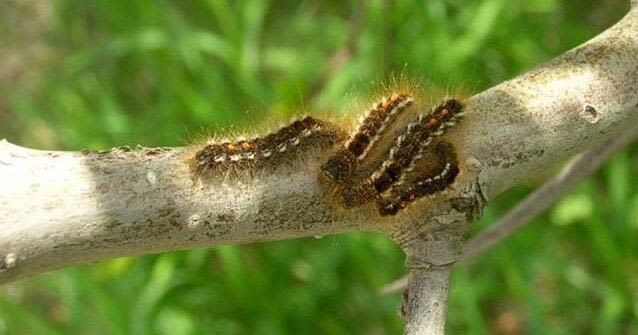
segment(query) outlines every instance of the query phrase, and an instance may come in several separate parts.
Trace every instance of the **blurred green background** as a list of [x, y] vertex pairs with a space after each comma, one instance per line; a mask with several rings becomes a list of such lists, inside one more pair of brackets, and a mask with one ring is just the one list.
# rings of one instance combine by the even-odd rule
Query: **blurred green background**
[[[266, 120], [309, 109], [343, 112], [343, 107], [394, 75], [447, 88], [463, 87], [476, 92], [514, 76], [581, 43], [618, 20], [628, 9], [628, 0], [526, 1], [489, 0], [371, 1], [252, 1], [208, 0], [176, 1], [0, 0], [0, 137], [21, 145], [50, 149], [102, 149], [118, 145], [179, 146], [197, 133], [228, 128], [242, 129]], [[401, 334], [402, 321], [397, 314], [401, 294], [379, 296], [379, 287], [405, 274], [402, 252], [383, 235], [349, 234], [340, 236], [216, 248], [143, 257], [118, 259], [53, 272], [0, 287], [0, 334]], [[638, 148], [634, 143], [532, 225], [469, 264], [455, 267], [449, 309], [448, 334], [638, 334]], [[547, 176], [535, 176], [529, 182], [506, 193], [487, 207], [483, 219], [472, 227], [472, 234], [495, 220]]]

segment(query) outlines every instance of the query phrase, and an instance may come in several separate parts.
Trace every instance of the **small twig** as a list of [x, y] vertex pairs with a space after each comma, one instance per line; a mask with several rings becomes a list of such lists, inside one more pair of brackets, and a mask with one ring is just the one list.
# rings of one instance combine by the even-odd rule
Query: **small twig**
[[404, 334], [409, 335], [417, 334], [421, 335], [428, 334], [434, 334], [439, 335], [444, 333], [446, 319], [451, 267], [450, 265], [421, 268], [411, 269], [408, 286], [404, 294], [404, 299], [402, 311], [406, 320], [406, 325]]
[[408, 283], [409, 278], [409, 274], [404, 276], [392, 282], [385, 285], [379, 290], [379, 294], [382, 295], [387, 295], [392, 294], [398, 292], [406, 287]]
[[498, 221], [467, 242], [460, 260], [465, 261], [470, 259], [508, 237], [542, 213], [565, 195], [578, 183], [595, 171], [609, 159], [611, 155], [629, 143], [638, 136], [638, 128], [631, 128], [623, 133], [584, 153], [579, 155], [562, 169], [560, 173], [545, 183], [507, 213]]

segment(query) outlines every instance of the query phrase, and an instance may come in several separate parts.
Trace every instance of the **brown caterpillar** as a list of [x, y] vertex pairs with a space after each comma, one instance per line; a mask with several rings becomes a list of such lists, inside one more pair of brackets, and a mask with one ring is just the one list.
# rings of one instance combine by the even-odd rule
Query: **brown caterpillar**
[[273, 162], [284, 159], [289, 160], [302, 152], [311, 148], [331, 146], [343, 136], [342, 132], [336, 125], [307, 116], [301, 120], [297, 120], [288, 125], [281, 128], [275, 132], [262, 137], [258, 137], [248, 140], [241, 140], [233, 142], [214, 143], [208, 144], [195, 153], [194, 158], [191, 162], [191, 168], [196, 175], [201, 176], [214, 175], [231, 168], [241, 169], [260, 168], [273, 165]]
[[[463, 113], [463, 106], [458, 100], [449, 99], [407, 123], [387, 150], [381, 151], [386, 159], [370, 162], [368, 169], [361, 168], [362, 161], [348, 160], [341, 159], [343, 151], [338, 152], [322, 166], [324, 173], [338, 184], [335, 189], [335, 194], [339, 202], [346, 208], [356, 207], [375, 199], [381, 215], [393, 215], [416, 199], [443, 189], [453, 182], [459, 171], [455, 153], [451, 145], [438, 145], [433, 155], [430, 144], [458, 122]], [[360, 132], [350, 135], [354, 139], [359, 138]], [[428, 161], [421, 161], [424, 155], [428, 157]], [[334, 176], [342, 176], [341, 180]], [[412, 99], [403, 98], [408, 102]]]
[[464, 105], [456, 99], [448, 99], [428, 111], [417, 116], [406, 111], [414, 107], [414, 98], [407, 94], [395, 93], [373, 105], [354, 132], [346, 140], [343, 130], [337, 125], [308, 116], [281, 128], [275, 132], [262, 137], [239, 141], [207, 144], [195, 153], [190, 163], [192, 171], [198, 176], [220, 175], [224, 171], [231, 169], [251, 171], [269, 166], [281, 166], [308, 151], [319, 147], [328, 148], [343, 142], [337, 150], [320, 165], [321, 175], [326, 177], [338, 202], [347, 209], [374, 202], [381, 216], [394, 215], [418, 199], [444, 190], [452, 184], [460, 172], [457, 155], [452, 144], [439, 139], [462, 118]]
[[384, 192], [403, 175], [411, 170], [434, 139], [440, 136], [448, 129], [455, 125], [462, 115], [463, 107], [459, 101], [453, 99], [449, 99], [432, 109], [431, 113], [423, 113], [414, 121], [408, 124], [403, 135], [397, 137], [395, 145], [390, 149], [389, 157], [382, 165], [371, 177], [371, 182], [377, 192]]
[[416, 173], [404, 174], [399, 183], [394, 184], [378, 198], [377, 203], [378, 210], [381, 215], [395, 215], [399, 210], [404, 208], [410, 203], [422, 197], [442, 191], [451, 184], [453, 183], [459, 172], [459, 168], [456, 154], [451, 144], [446, 142], [439, 142], [434, 149], [434, 153], [431, 157], [431, 164], [427, 168], [419, 169], [411, 169]]
[[389, 98], [385, 99], [374, 105], [365, 118], [362, 119], [361, 124], [357, 132], [346, 141], [344, 149], [340, 150], [325, 163], [322, 165], [322, 169], [328, 177], [336, 181], [341, 181], [350, 176], [358, 160], [364, 159], [371, 146], [375, 144], [388, 127], [396, 117], [413, 103], [413, 98], [405, 94], [393, 94]]

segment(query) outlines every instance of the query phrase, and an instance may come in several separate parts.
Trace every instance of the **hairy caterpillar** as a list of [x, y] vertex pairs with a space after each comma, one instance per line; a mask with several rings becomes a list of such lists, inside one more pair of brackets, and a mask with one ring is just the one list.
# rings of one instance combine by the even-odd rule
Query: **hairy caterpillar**
[[323, 147], [330, 146], [344, 136], [342, 131], [333, 124], [308, 116], [295, 121], [266, 136], [232, 142], [212, 143], [207, 144], [197, 151], [190, 165], [194, 173], [198, 176], [208, 176], [231, 169], [258, 169], [298, 154], [312, 147]]
[[415, 107], [415, 100], [411, 95], [403, 93], [393, 93], [372, 106], [361, 120], [358, 127], [346, 138], [344, 130], [330, 122], [307, 116], [262, 137], [217, 143], [208, 143], [199, 149], [190, 161], [191, 169], [196, 176], [218, 175], [227, 170], [262, 169], [302, 155], [314, 148], [334, 148], [333, 154], [324, 158], [320, 168], [320, 179], [327, 180], [337, 201], [346, 209], [355, 207], [374, 201], [381, 216], [394, 215], [419, 198], [442, 191], [454, 182], [460, 170], [457, 155], [452, 144], [440, 138], [462, 118], [464, 105], [456, 99], [448, 99], [424, 113], [407, 112]]
[[[439, 142], [431, 155], [430, 145], [458, 122], [463, 114], [463, 105], [459, 100], [449, 99], [439, 105], [411, 120], [397, 132], [396, 138], [389, 135], [390, 143], [387, 148], [380, 150], [379, 156], [383, 159], [371, 159], [368, 167], [359, 166], [362, 162], [356, 159], [356, 152], [348, 147], [339, 151], [321, 167], [324, 174], [336, 183], [335, 193], [340, 203], [347, 208], [356, 207], [375, 199], [380, 215], [393, 215], [413, 201], [424, 196], [443, 190], [454, 181], [459, 171], [456, 155], [451, 144], [444, 142]], [[404, 109], [410, 107], [413, 99], [407, 95], [394, 94], [388, 99], [384, 99], [378, 106], [400, 106]], [[351, 134], [349, 143], [360, 142], [369, 143], [367, 130], [362, 127], [356, 132]], [[361, 124], [377, 124], [380, 129], [381, 122], [365, 122], [370, 118], [378, 118], [374, 109]], [[395, 101], [408, 101], [411, 103], [387, 103]], [[420, 162], [425, 154], [428, 158], [427, 162]]]

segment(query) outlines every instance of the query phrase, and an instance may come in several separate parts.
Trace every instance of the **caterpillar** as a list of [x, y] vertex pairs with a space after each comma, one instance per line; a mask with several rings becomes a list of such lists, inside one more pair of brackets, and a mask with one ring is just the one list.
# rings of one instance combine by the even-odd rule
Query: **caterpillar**
[[292, 160], [301, 153], [312, 148], [330, 146], [343, 136], [342, 132], [336, 125], [307, 116], [279, 129], [273, 133], [264, 136], [230, 142], [214, 143], [206, 144], [196, 152], [191, 162], [191, 168], [196, 176], [204, 177], [218, 174], [232, 168], [237, 170], [248, 169], [260, 169], [266, 166], [273, 166], [277, 162]]
[[407, 93], [394, 93], [372, 105], [360, 121], [357, 129], [347, 136], [342, 128], [333, 123], [309, 116], [297, 120], [265, 136], [218, 143], [207, 143], [196, 152], [190, 162], [190, 167], [196, 176], [222, 175], [224, 171], [264, 169], [269, 166], [278, 166], [304, 156], [307, 151], [319, 148], [334, 148], [319, 166], [320, 181], [326, 180], [338, 203], [347, 209], [357, 207], [367, 203], [374, 203], [380, 216], [393, 216], [418, 199], [444, 190], [453, 183], [460, 171], [457, 154], [452, 144], [444, 140], [443, 136], [463, 118], [464, 104], [456, 99], [447, 99], [425, 112], [415, 112], [415, 99]]

